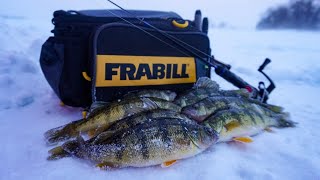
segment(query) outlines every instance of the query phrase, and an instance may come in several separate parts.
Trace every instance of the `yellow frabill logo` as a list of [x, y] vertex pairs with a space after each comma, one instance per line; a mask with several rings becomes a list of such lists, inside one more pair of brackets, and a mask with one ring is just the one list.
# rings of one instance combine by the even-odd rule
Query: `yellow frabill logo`
[[194, 83], [196, 80], [196, 72], [195, 59], [192, 57], [171, 57], [149, 56], [134, 56], [112, 55], [97, 55], [96, 80], [96, 87], [124, 86], [135, 86], [154, 85], [175, 84]]

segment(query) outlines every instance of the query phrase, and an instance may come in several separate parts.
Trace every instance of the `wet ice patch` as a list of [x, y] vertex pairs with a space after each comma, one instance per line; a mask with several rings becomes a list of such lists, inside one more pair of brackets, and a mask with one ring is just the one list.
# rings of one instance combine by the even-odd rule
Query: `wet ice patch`
[[33, 63], [27, 62], [23, 64], [22, 64], [20, 68], [21, 72], [34, 74], [37, 73], [38, 68], [36, 67], [35, 66]]
[[8, 23], [9, 20], [0, 17], [0, 24], [2, 27], [0, 30], [0, 91], [3, 95], [0, 100], [0, 110], [8, 109], [13, 107], [22, 108], [27, 106], [33, 103], [39, 95], [47, 85], [42, 75], [38, 61], [41, 45], [41, 39], [35, 39], [33, 34], [37, 32], [37, 30], [30, 27], [30, 25], [23, 27], [25, 22], [19, 18], [12, 20], [16, 23]]
[[34, 95], [37, 90], [41, 90], [41, 85], [37, 84], [39, 81], [40, 75], [38, 67], [36, 66], [34, 62], [27, 58], [26, 54], [10, 51], [8, 52], [2, 52], [2, 61], [0, 61], [0, 90], [5, 96], [2, 97], [2, 103], [7, 103], [11, 105], [4, 104], [0, 106], [1, 109], [5, 109], [12, 106], [13, 103], [18, 107], [23, 107], [28, 105], [34, 102]]
[[32, 95], [26, 94], [28, 95], [22, 95], [16, 99], [16, 105], [19, 107], [24, 107], [28, 105], [29, 105], [34, 102], [34, 97]]
[[1, 75], [2, 73], [0, 71], [0, 85], [1, 88], [5, 87], [9, 87], [14, 84], [14, 79], [5, 73], [2, 74], [5, 74], [6, 75]]
[[0, 101], [0, 112], [2, 110], [6, 110], [11, 108], [12, 104], [11, 105], [11, 101], [7, 100], [9, 99], [3, 98], [1, 96]]

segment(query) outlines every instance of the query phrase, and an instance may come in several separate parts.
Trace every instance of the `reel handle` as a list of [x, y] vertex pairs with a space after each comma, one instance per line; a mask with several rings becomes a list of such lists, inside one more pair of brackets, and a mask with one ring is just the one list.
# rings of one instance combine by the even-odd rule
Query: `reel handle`
[[260, 72], [272, 61], [268, 58], [266, 58], [262, 65], [259, 67], [258, 71], [260, 71]]

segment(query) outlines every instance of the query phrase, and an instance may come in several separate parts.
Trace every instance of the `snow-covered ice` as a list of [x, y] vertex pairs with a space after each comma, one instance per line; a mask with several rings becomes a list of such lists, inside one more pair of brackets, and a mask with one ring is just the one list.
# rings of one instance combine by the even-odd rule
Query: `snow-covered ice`
[[[210, 35], [213, 53], [216, 58], [232, 65], [235, 72], [256, 86], [260, 80], [265, 80], [263, 76], [256, 71], [266, 56], [273, 61], [265, 70], [273, 79], [278, 86], [271, 96], [270, 103], [284, 106], [286, 111], [290, 112], [293, 120], [299, 123], [296, 128], [284, 129], [274, 129], [275, 133], [264, 133], [254, 137], [254, 143], [242, 145], [230, 144], [218, 144], [198, 156], [181, 161], [170, 168], [163, 169], [159, 167], [137, 168], [130, 168], [108, 171], [101, 171], [89, 162], [72, 158], [67, 158], [56, 161], [46, 161], [47, 151], [51, 148], [46, 145], [42, 134], [47, 130], [69, 122], [81, 118], [80, 108], [59, 107], [59, 100], [55, 95], [44, 78], [39, 65], [39, 57], [41, 45], [50, 34], [51, 27], [50, 18], [29, 16], [24, 16], [22, 12], [14, 14], [1, 10], [0, 15], [0, 133], [1, 140], [0, 151], [0, 179], [8, 180], [25, 179], [151, 179], [297, 179], [320, 179], [320, 121], [319, 95], [320, 89], [320, 36], [319, 32], [279, 31], [255, 31], [248, 28], [224, 29], [210, 29]], [[217, 76], [212, 77], [225, 89], [234, 88]], [[73, 3], [68, 1], [68, 6], [61, 7], [57, 4], [46, 10], [51, 10], [50, 15], [54, 9], [71, 8]], [[77, 4], [76, 8], [84, 8], [90, 3], [81, 1], [84, 5]], [[140, 8], [151, 8], [150, 2]], [[132, 9], [137, 7], [131, 2], [128, 6]], [[191, 8], [181, 14], [192, 13]], [[163, 5], [158, 8], [163, 10], [167, 7]]]

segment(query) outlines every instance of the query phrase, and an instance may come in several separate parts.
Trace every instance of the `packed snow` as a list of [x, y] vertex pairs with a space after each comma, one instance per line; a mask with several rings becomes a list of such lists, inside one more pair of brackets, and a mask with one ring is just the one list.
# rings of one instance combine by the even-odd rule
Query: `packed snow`
[[[235, 22], [243, 21], [233, 14], [223, 18], [222, 11], [210, 12], [210, 7], [215, 10], [214, 5], [220, 7], [218, 3], [207, 6], [211, 3], [207, 0], [200, 6], [191, 6], [198, 4], [193, 0], [187, 8], [185, 1], [178, 1], [176, 6], [171, 9], [191, 19], [196, 8], [204, 8], [208, 16], [217, 22], [222, 21], [235, 25], [235, 28], [217, 29], [210, 29], [210, 36], [213, 53], [217, 59], [232, 65], [233, 71], [252, 84], [257, 85], [260, 80], [267, 81], [257, 70], [264, 58], [268, 57], [273, 61], [265, 70], [274, 80], [277, 87], [271, 95], [269, 103], [283, 106], [291, 114], [292, 120], [299, 123], [296, 128], [280, 129], [274, 129], [274, 133], [265, 132], [253, 138], [254, 142], [250, 144], [229, 144], [225, 143], [217, 144], [198, 156], [183, 160], [168, 168], [162, 168], [158, 166], [145, 168], [129, 168], [104, 171], [97, 168], [90, 162], [73, 158], [66, 158], [56, 161], [46, 161], [47, 151], [51, 148], [46, 145], [42, 134], [47, 130], [81, 118], [81, 108], [59, 107], [59, 100], [46, 81], [40, 69], [39, 60], [41, 45], [50, 34], [50, 30], [54, 27], [50, 24], [52, 11], [59, 9], [67, 9], [114, 8], [109, 5], [104, 5], [102, 1], [94, 5], [84, 1], [75, 2], [67, 1], [59, 1], [55, 3], [44, 1], [38, 4], [26, 4], [26, 2], [39, 2], [35, 0], [29, 1], [13, 1], [1, 2], [0, 23], [0, 137], [2, 137], [0, 149], [0, 179], [6, 180], [29, 179], [124, 179], [274, 179], [320, 179], [320, 121], [320, 109], [318, 104], [320, 100], [320, 65], [319, 61], [320, 53], [320, 32], [296, 31], [256, 31], [248, 27], [241, 27]], [[119, 3], [129, 9], [145, 9], [164, 10], [169, 7], [165, 3], [154, 6], [149, 2], [136, 4], [119, 0]], [[266, 7], [268, 3], [256, 4], [261, 9], [255, 11], [254, 17], [244, 23], [251, 24]], [[214, 74], [211, 79], [217, 80], [223, 89], [235, 88]], [[245, 12], [241, 10], [236, 11], [236, 2], [233, 6], [235, 13]], [[177, 8], [179, 2], [185, 5], [181, 8]], [[254, 6], [255, 1], [245, 0]], [[28, 7], [25, 15], [23, 7]], [[273, 3], [278, 1], [269, 1]]]

